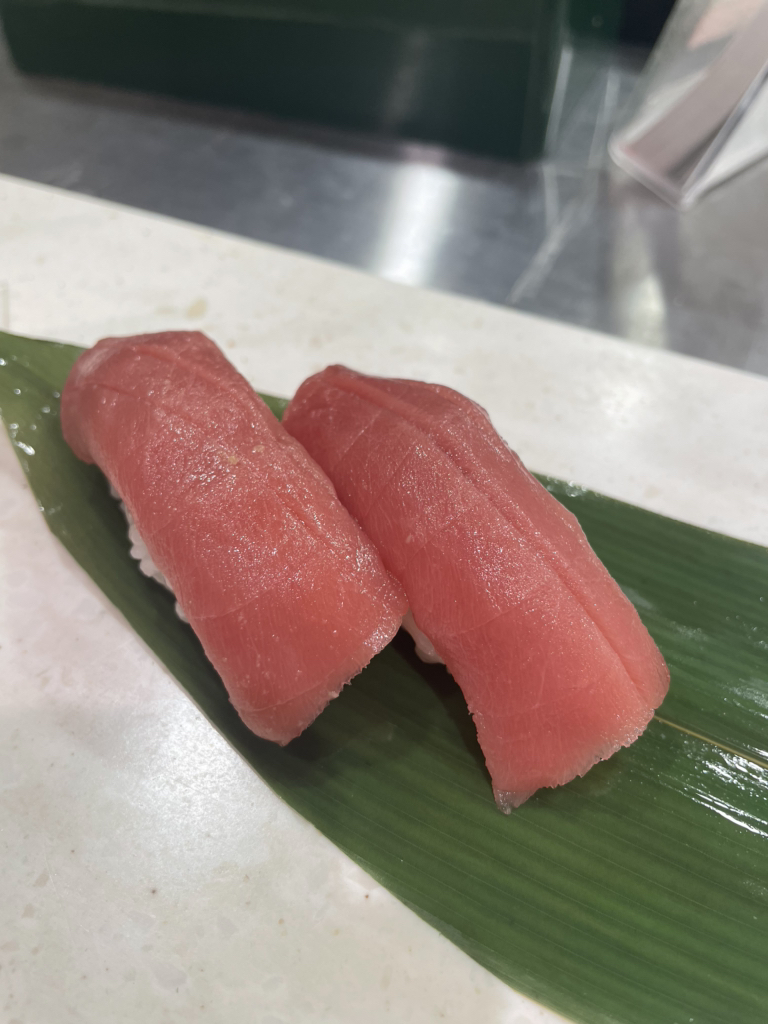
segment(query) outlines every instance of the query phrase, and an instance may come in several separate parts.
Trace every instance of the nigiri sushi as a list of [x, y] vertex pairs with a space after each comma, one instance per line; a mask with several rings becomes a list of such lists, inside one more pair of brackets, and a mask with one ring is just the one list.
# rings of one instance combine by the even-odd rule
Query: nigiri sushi
[[387, 569], [401, 582], [409, 601], [412, 630], [423, 653], [443, 661], [463, 691], [474, 720], [499, 807], [507, 813], [539, 789], [564, 784], [640, 736], [668, 689], [669, 675], [663, 659], [633, 607], [591, 549], [577, 521], [528, 471], [496, 432], [483, 408], [447, 387], [412, 381], [369, 377], [335, 365], [304, 381], [287, 409], [282, 422], [329, 475], [340, 498], [373, 541]]
[[407, 605], [400, 587], [384, 568], [376, 550], [338, 500], [329, 481], [299, 443], [290, 437], [254, 390], [207, 337], [197, 332], [173, 332], [103, 340], [77, 360], [63, 389], [61, 414], [64, 437], [80, 459], [98, 464], [120, 496], [154, 564], [167, 581], [244, 722], [259, 736], [284, 744], [303, 731], [338, 692], [396, 634]]

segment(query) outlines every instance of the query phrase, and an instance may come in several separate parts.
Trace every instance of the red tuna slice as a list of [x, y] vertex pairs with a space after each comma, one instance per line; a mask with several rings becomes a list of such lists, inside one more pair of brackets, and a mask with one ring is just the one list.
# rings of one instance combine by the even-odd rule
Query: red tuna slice
[[427, 636], [462, 690], [474, 719], [499, 806], [507, 812], [540, 788], [564, 784], [640, 736], [668, 689], [669, 675], [663, 659], [633, 607], [591, 549], [576, 519], [535, 480], [496, 432], [483, 408], [449, 388], [415, 381], [371, 378], [335, 365], [303, 382], [283, 419], [284, 424], [328, 473], [340, 498], [377, 546], [386, 567], [404, 586], [417, 627]]
[[326, 476], [211, 341], [199, 332], [173, 332], [103, 340], [76, 361], [62, 395], [62, 425], [65, 438], [80, 459], [98, 464], [120, 494], [158, 568], [163, 572], [244, 722], [259, 736], [284, 744], [299, 734], [396, 633], [407, 605], [400, 587], [384, 569], [376, 550], [338, 500]]

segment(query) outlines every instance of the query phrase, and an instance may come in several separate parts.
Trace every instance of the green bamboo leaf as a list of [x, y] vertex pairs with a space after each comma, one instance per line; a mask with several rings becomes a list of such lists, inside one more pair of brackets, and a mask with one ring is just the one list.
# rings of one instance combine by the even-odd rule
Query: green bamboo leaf
[[[0, 411], [48, 525], [217, 727], [280, 795], [391, 891], [484, 966], [522, 992], [585, 1024], [763, 1024], [768, 1010], [768, 550], [697, 529], [556, 481], [546, 485], [578, 516], [596, 550], [636, 605], [672, 668], [672, 690], [659, 715], [639, 741], [566, 787], [540, 793], [508, 818], [498, 813], [461, 694], [442, 668], [418, 664], [409, 641], [399, 636], [302, 736], [283, 750], [259, 740], [242, 726], [191, 630], [176, 618], [168, 592], [142, 576], [129, 555], [124, 521], [100, 472], [77, 461], [62, 440], [58, 417], [59, 391], [80, 348], [0, 335]], [[285, 403], [275, 398], [271, 406], [279, 416]]]

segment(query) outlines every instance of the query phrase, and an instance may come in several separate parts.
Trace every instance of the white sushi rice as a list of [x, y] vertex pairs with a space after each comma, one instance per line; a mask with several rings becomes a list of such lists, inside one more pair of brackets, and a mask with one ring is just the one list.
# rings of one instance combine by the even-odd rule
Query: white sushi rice
[[[110, 493], [119, 503], [128, 524], [128, 536], [131, 543], [130, 555], [138, 561], [141, 572], [149, 578], [153, 578], [173, 594], [173, 590], [167, 579], [154, 562], [138, 529], [130, 514], [116, 489], [110, 483]], [[189, 622], [177, 599], [175, 606], [176, 613], [182, 621]]]
[[411, 636], [415, 643], [415, 650], [418, 657], [425, 663], [438, 664], [444, 664], [444, 661], [436, 651], [430, 639], [420, 630], [416, 624], [410, 608], [404, 617], [401, 625]]

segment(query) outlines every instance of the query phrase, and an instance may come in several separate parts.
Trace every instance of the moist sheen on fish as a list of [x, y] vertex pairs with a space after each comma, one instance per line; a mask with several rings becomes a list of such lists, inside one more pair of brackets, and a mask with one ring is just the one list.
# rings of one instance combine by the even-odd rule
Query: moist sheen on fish
[[206, 336], [197, 332], [172, 332], [127, 338], [106, 338], [78, 359], [62, 393], [62, 426], [65, 439], [81, 459], [98, 464], [122, 499], [154, 563], [166, 579], [245, 723], [258, 735], [282, 744], [297, 736], [394, 635], [408, 606], [399, 584], [387, 573], [374, 547], [339, 502], [327, 477], [297, 441], [289, 436], [259, 396]]
[[474, 719], [499, 806], [507, 812], [539, 789], [564, 784], [640, 736], [667, 692], [669, 676], [664, 660], [632, 606], [590, 547], [575, 517], [535, 480], [494, 429], [484, 409], [447, 387], [414, 381], [368, 377], [335, 365], [303, 382], [282, 421], [329, 475], [339, 496], [375, 544], [387, 569], [402, 583], [419, 636], [426, 637], [462, 689]]

